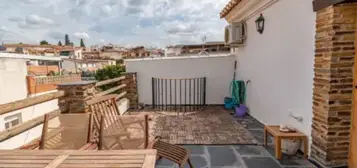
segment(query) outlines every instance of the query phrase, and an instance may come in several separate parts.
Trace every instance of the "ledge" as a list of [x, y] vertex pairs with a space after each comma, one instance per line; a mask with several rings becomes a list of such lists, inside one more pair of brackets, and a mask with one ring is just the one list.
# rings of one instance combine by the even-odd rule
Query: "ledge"
[[56, 85], [60, 87], [63, 86], [80, 86], [94, 84], [98, 81], [77, 81], [75, 82], [70, 82]]
[[230, 11], [225, 18], [229, 23], [236, 22], [244, 21], [247, 20], [257, 14], [261, 12], [272, 5], [279, 1], [280, 0], [244, 0], [242, 1]]

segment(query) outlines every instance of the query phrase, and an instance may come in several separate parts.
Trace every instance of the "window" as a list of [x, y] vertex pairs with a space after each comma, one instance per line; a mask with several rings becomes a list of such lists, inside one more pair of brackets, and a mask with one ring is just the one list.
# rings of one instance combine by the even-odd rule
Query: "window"
[[8, 129], [15, 126], [20, 124], [21, 122], [22, 124], [22, 115], [21, 113], [17, 113], [19, 114], [12, 115], [4, 118], [5, 124], [5, 129]]

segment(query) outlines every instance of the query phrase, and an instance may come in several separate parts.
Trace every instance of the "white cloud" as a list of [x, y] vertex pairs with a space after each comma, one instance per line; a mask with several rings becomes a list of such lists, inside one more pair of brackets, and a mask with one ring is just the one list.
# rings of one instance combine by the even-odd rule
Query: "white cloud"
[[[5, 1], [0, 4], [0, 20], [1, 26], [5, 26], [13, 32], [22, 36], [13, 36], [15, 41], [26, 41], [21, 38], [23, 36], [35, 41], [47, 40], [51, 43], [55, 43], [62, 39], [65, 33], [74, 32], [70, 37], [87, 39], [85, 44], [89, 45], [103, 43], [102, 38], [108, 43], [127, 45], [158, 45], [163, 46], [181, 43], [196, 43], [201, 42], [200, 37], [207, 35], [207, 41], [223, 41], [223, 29], [226, 25], [225, 21], [219, 19], [219, 12], [229, 0], [120, 0], [104, 0], [100, 1], [96, 0], [13, 0]], [[78, 45], [80, 40], [72, 40]]]
[[88, 39], [91, 37], [85, 32], [76, 32], [72, 35], [78, 38]]
[[0, 31], [4, 31], [4, 32], [8, 31], [8, 28], [4, 26], [0, 26]]
[[103, 39], [98, 40], [101, 42], [99, 43], [105, 43], [105, 40]]
[[113, 10], [112, 9], [109, 5], [106, 5], [102, 6], [102, 11], [106, 13], [107, 14], [111, 14], [109, 13]]
[[36, 25], [53, 25], [54, 23], [54, 21], [50, 19], [36, 15], [32, 14], [33, 15], [26, 16], [25, 21], [27, 24]]
[[9, 17], [8, 20], [14, 22], [20, 22], [24, 20], [20, 17]]

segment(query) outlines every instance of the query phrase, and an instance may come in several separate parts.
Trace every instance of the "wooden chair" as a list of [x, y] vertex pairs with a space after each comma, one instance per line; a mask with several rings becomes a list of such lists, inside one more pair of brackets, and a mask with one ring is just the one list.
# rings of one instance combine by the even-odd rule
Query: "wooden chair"
[[151, 142], [150, 142], [147, 148], [150, 149], [155, 149], [157, 150], [158, 160], [162, 158], [165, 158], [174, 162], [178, 164], [180, 168], [184, 168], [185, 163], [188, 163], [191, 168], [193, 168], [193, 166], [190, 160], [189, 155], [190, 157], [190, 152], [186, 149], [177, 145], [175, 145], [161, 141], [161, 137], [157, 137]]
[[[107, 116], [119, 116], [121, 115], [118, 108], [116, 101], [117, 94], [112, 94], [104, 96], [98, 97], [97, 97], [87, 101], [86, 103], [89, 107], [90, 111], [94, 114], [94, 120], [96, 123], [100, 123], [100, 119], [102, 115]], [[127, 120], [119, 120], [119, 124], [121, 124], [124, 128], [125, 130], [127, 125], [135, 124], [139, 124], [143, 129], [145, 127], [143, 126], [144, 120], [136, 119], [129, 119]]]
[[[127, 128], [132, 124], [136, 124], [140, 125], [140, 129], [143, 129], [145, 133], [144, 148], [147, 146], [148, 132], [147, 119], [147, 115], [144, 119], [144, 117], [131, 117], [123, 119], [121, 117], [116, 103], [116, 99], [117, 95], [113, 94], [95, 98], [90, 100], [86, 102], [93, 116], [93, 121], [96, 128], [100, 130], [99, 147], [100, 150], [105, 149], [114, 149], [119, 147], [121, 149], [134, 149], [142, 145], [142, 139], [131, 138]], [[124, 136], [127, 139], [123, 139]]]
[[[63, 127], [59, 127], [53, 130], [49, 131], [49, 126], [48, 128], [49, 122], [49, 118], [50, 118], [48, 114], [46, 114], [44, 118], [44, 122], [43, 126], [42, 133], [40, 140], [39, 139], [38, 149], [68, 149], [68, 144], [64, 143], [63, 142], [63, 131], [67, 128]], [[89, 117], [88, 128], [89, 129], [85, 131], [87, 136], [86, 139], [87, 139], [85, 144], [76, 150], [81, 150], [96, 150], [98, 147], [98, 142], [93, 135], [94, 131], [93, 130], [93, 117], [90, 113]], [[73, 114], [63, 114], [61, 115], [71, 116]], [[73, 141], [74, 143], [76, 139], [74, 137]], [[34, 148], [34, 145], [29, 147]], [[75, 150], [77, 149], [74, 149], [71, 150]]]

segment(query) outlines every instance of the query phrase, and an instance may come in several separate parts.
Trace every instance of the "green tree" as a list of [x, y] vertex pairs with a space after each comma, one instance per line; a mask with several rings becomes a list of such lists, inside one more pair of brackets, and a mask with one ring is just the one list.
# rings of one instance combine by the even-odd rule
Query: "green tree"
[[65, 45], [70, 45], [71, 42], [70, 42], [68, 34], [65, 34]]
[[[97, 71], [95, 75], [96, 80], [101, 81], [116, 78], [121, 76], [124, 71], [125, 73], [125, 68], [123, 66], [119, 65], [110, 65], [98, 70]], [[103, 89], [101, 90], [106, 90], [115, 86], [117, 85], [115, 84], [107, 84], [109, 85], [105, 85], [99, 88]]]
[[59, 39], [58, 46], [62, 46], [62, 43]]
[[111, 79], [118, 77], [120, 77], [123, 72], [125, 72], [125, 68], [123, 66], [119, 65], [108, 65], [110, 66], [105, 66], [104, 68], [97, 70], [96, 74], [95, 76], [96, 80], [101, 81]]
[[46, 40], [42, 40], [41, 42], [40, 40], [40, 45], [48, 45], [49, 44]]
[[85, 47], [85, 45], [83, 39], [81, 37], [80, 42], [80, 47]]

